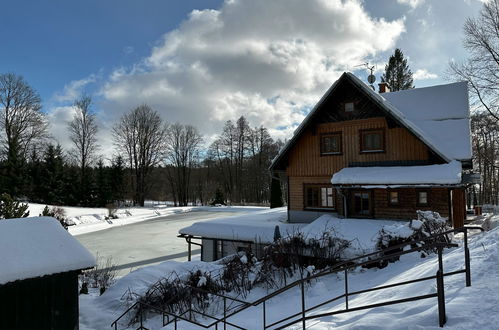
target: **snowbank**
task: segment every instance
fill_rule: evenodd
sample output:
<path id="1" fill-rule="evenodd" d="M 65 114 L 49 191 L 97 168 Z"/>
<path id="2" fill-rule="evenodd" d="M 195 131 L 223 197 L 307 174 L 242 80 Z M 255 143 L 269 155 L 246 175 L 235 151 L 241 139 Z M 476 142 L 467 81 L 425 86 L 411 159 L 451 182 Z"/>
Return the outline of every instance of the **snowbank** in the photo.
<path id="1" fill-rule="evenodd" d="M 222 207 L 200 206 L 172 207 L 165 205 L 155 205 L 157 206 L 123 208 L 117 209 L 116 215 L 118 219 L 105 220 L 108 215 L 108 209 L 104 208 L 71 207 L 65 206 L 61 206 L 70 223 L 75 223 L 67 229 L 73 235 L 78 235 L 110 228 L 116 226 L 126 225 L 151 219 L 157 217 L 196 211 L 236 212 L 241 211 L 254 212 L 269 209 L 265 207 L 239 206 L 226 206 Z M 41 214 L 46 204 L 29 203 L 30 216 L 37 216 Z"/>
<path id="2" fill-rule="evenodd" d="M 13 281 L 36 277 L 74 270 L 86 269 L 95 266 L 95 259 L 92 254 L 65 230 L 56 219 L 45 217 L 38 217 L 34 218 L 28 218 L 0 220 L 0 285 Z"/>

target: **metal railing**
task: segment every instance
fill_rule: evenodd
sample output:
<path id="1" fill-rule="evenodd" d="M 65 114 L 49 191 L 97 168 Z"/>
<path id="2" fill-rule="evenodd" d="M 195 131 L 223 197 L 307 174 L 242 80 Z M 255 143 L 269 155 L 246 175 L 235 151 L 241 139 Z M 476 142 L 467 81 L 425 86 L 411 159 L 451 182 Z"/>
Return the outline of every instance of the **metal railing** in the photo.
<path id="1" fill-rule="evenodd" d="M 178 314 L 172 313 L 146 304 L 138 301 L 130 307 L 117 319 L 111 325 L 116 330 L 118 329 L 118 321 L 131 311 L 138 309 L 138 320 L 139 326 L 137 330 L 148 329 L 143 326 L 143 319 L 144 307 L 163 316 L 163 326 L 173 323 L 176 330 L 178 321 L 185 321 L 204 328 L 218 327 L 221 323 L 225 329 L 229 326 L 239 329 L 245 328 L 226 320 L 231 317 L 251 307 L 262 306 L 263 329 L 275 327 L 275 329 L 283 329 L 291 325 L 301 322 L 304 330 L 307 321 L 318 318 L 378 307 L 404 303 L 424 299 L 437 298 L 439 315 L 439 324 L 442 328 L 446 321 L 445 306 L 444 277 L 465 273 L 465 280 L 466 286 L 471 286 L 470 255 L 468 245 L 468 230 L 484 230 L 480 227 L 472 227 L 468 226 L 429 236 L 423 239 L 403 243 L 382 250 L 357 257 L 341 262 L 319 273 L 295 281 L 255 301 L 251 302 L 189 286 L 190 290 L 209 294 L 218 297 L 223 300 L 223 317 L 218 317 L 190 308 Z M 436 275 L 355 291 L 349 291 L 348 273 L 352 269 L 359 267 L 383 262 L 403 255 L 422 251 L 424 249 L 436 249 L 438 256 L 438 268 Z M 380 302 L 367 305 L 353 307 L 349 306 L 349 297 L 365 293 L 411 284 L 430 280 L 436 280 L 437 292 L 428 294 Z M 305 284 L 314 279 L 329 275 L 343 273 L 344 279 L 344 293 L 308 308 L 306 306 Z M 296 287 L 300 287 L 301 310 L 271 323 L 267 321 L 267 301 Z M 465 268 L 445 273 L 443 267 L 442 250 L 447 247 L 457 247 L 457 244 L 449 243 L 448 234 L 463 233 Z M 317 309 L 344 298 L 344 309 L 315 314 L 310 314 Z M 191 316 L 196 314 L 213 321 L 206 324 L 201 323 Z M 227 301 L 238 304 L 227 307 Z M 409 245 L 410 249 L 403 249 Z"/>

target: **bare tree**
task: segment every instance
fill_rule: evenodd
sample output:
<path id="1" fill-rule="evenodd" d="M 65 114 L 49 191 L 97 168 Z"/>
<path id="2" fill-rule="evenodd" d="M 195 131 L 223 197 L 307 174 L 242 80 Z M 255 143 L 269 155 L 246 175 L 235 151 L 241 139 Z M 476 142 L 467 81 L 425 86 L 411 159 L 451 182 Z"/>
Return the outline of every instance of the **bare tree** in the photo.
<path id="1" fill-rule="evenodd" d="M 94 160 L 95 153 L 98 148 L 97 140 L 98 126 L 97 126 L 95 114 L 91 112 L 91 108 L 92 100 L 90 96 L 83 96 L 74 102 L 75 113 L 72 121 L 68 123 L 69 134 L 74 147 L 72 153 L 80 168 L 80 192 L 81 194 L 80 199 L 84 200 L 88 193 L 89 185 L 87 171 L 88 168 Z"/>
<path id="2" fill-rule="evenodd" d="M 172 193 L 176 196 L 175 200 L 179 202 L 179 206 L 184 206 L 188 205 L 191 174 L 192 170 L 198 161 L 199 155 L 199 150 L 202 139 L 201 135 L 195 127 L 188 125 L 183 125 L 176 123 L 168 128 L 166 139 L 166 155 L 168 175 L 168 179 L 172 188 Z"/>
<path id="3" fill-rule="evenodd" d="M 113 128 L 113 136 L 116 144 L 119 149 L 126 154 L 132 174 L 132 186 L 134 190 L 134 202 L 142 206 L 144 205 L 145 196 L 149 187 L 147 180 L 153 168 L 162 161 L 167 127 L 163 122 L 158 113 L 146 104 L 144 104 L 123 115 L 120 120 Z"/>
<path id="4" fill-rule="evenodd" d="M 464 25 L 464 47 L 468 50 L 470 55 L 467 61 L 460 63 L 450 62 L 450 71 L 461 79 L 468 81 L 472 95 L 475 99 L 475 103 L 485 108 L 495 120 L 499 120 L 499 0 L 491 0 L 483 4 L 482 10 L 478 18 L 468 18 Z"/>
<path id="5" fill-rule="evenodd" d="M 14 187 L 19 186 L 22 176 L 19 172 L 30 149 L 37 140 L 48 137 L 47 130 L 48 124 L 41 110 L 41 100 L 37 92 L 20 76 L 10 73 L 5 74 L 0 74 L 0 125 L 3 151 L 6 155 L 7 163 L 6 177 L 11 181 L 7 185 Z M 18 191 L 12 191 L 15 195 Z"/>

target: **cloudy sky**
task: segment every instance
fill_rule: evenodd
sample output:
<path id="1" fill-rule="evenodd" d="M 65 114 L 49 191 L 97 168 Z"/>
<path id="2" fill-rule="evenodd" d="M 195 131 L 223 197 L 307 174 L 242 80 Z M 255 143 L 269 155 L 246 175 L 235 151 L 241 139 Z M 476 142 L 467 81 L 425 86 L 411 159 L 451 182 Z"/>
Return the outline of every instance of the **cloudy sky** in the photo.
<path id="1" fill-rule="evenodd" d="M 462 47 L 462 24 L 467 17 L 477 15 L 482 4 L 479 0 L 200 0 L 167 1 L 144 0 L 28 1 L 6 1 L 2 6 L 3 15 L 0 30 L 0 73 L 13 72 L 22 75 L 42 96 L 44 109 L 50 118 L 52 136 L 68 149 L 67 123 L 72 117 L 72 101 L 83 93 L 91 95 L 94 101 L 93 108 L 99 118 L 101 150 L 108 154 L 112 143 L 109 130 L 122 114 L 143 103 L 147 103 L 160 113 L 166 121 L 194 125 L 204 134 L 207 144 L 218 133 L 226 120 L 246 116 L 252 126 L 265 125 L 277 139 L 288 137 L 310 109 L 343 71 L 352 71 L 364 81 L 368 73 L 361 64 L 375 65 L 378 80 L 390 55 L 397 46 L 402 49 L 414 74 L 416 88 L 445 83 L 445 72 L 450 60 L 463 60 L 467 55 Z"/>

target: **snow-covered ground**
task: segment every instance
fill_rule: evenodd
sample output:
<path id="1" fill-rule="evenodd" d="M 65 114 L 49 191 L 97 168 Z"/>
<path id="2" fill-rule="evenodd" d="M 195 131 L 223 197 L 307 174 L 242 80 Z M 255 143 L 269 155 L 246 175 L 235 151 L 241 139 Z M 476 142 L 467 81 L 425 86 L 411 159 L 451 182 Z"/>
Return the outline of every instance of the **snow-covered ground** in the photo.
<path id="1" fill-rule="evenodd" d="M 63 205 L 66 217 L 76 225 L 68 227 L 70 234 L 77 235 L 107 229 L 116 226 L 120 226 L 152 219 L 157 217 L 194 211 L 198 210 L 207 211 L 226 212 L 242 211 L 258 211 L 268 209 L 264 207 L 238 206 L 221 207 L 201 206 L 173 207 L 163 204 L 151 205 L 143 207 L 137 207 L 119 208 L 116 213 L 119 219 L 104 220 L 108 214 L 108 210 L 104 208 L 68 207 Z M 30 216 L 39 216 L 46 205 L 44 204 L 29 203 L 29 208 Z"/>
<path id="2" fill-rule="evenodd" d="M 472 287 L 465 287 L 464 274 L 445 277 L 445 292 L 447 315 L 446 329 L 496 329 L 499 322 L 499 227 L 486 232 L 473 234 L 470 238 L 470 245 L 472 277 Z M 219 266 L 215 263 L 191 262 L 167 262 L 137 270 L 122 278 L 101 297 L 80 295 L 80 326 L 81 330 L 104 329 L 110 326 L 111 322 L 125 310 L 127 292 L 142 294 L 150 285 L 174 272 L 182 274 L 194 269 L 202 269 L 208 271 L 216 271 Z M 354 312 L 310 321 L 306 325 L 312 329 L 439 329 L 437 303 L 436 298 Z M 401 260 L 383 269 L 357 269 L 352 271 L 349 277 L 349 290 L 358 290 L 421 277 L 435 275 L 438 265 L 437 257 L 433 255 L 423 258 L 415 254 L 402 256 Z M 350 298 L 349 305 L 353 307 L 386 300 L 391 300 L 436 292 L 436 284 L 432 281 L 426 281 L 390 289 L 368 293 Z M 343 293 L 344 284 L 342 275 L 330 275 L 312 283 L 306 290 L 306 306 L 312 306 Z M 299 290 L 291 290 L 267 302 L 267 322 L 271 322 L 299 311 L 300 305 Z M 249 329 L 262 329 L 262 313 L 261 306 L 257 306 L 236 315 L 229 320 L 234 323 Z M 446 272 L 461 269 L 464 264 L 462 241 L 459 247 L 447 250 L 444 254 L 444 268 Z M 344 308 L 344 302 L 340 300 L 317 310 L 323 312 Z M 265 290 L 256 288 L 250 293 L 246 300 L 251 301 L 265 294 Z M 162 328 L 158 325 L 159 317 L 149 320 L 149 327 L 155 329 Z M 194 329 L 197 328 L 186 323 L 179 323 L 179 329 Z M 499 223 L 499 215 L 490 219 L 492 225 Z"/>

